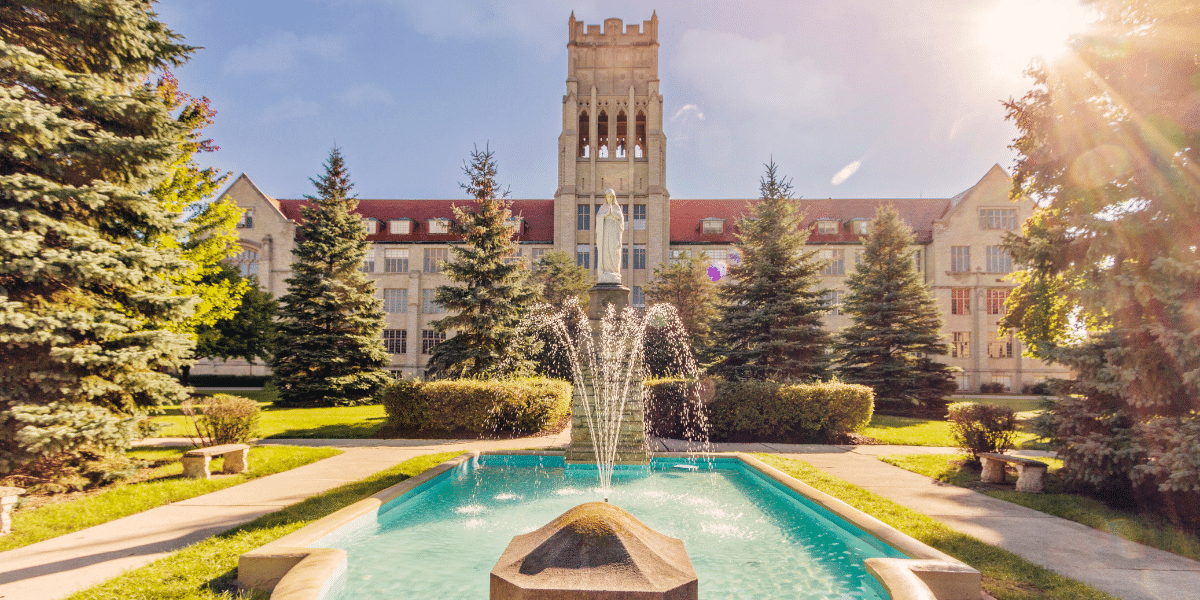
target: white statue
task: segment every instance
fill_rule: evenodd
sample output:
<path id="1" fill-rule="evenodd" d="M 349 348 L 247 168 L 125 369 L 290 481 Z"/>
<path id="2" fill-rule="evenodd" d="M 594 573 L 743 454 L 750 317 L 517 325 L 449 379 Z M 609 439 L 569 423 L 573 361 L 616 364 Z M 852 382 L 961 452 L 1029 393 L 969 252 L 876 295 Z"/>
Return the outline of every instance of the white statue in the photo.
<path id="1" fill-rule="evenodd" d="M 597 264 L 598 270 L 597 282 L 601 284 L 608 283 L 621 283 L 621 263 L 622 235 L 625 227 L 622 210 L 616 202 L 614 190 L 610 189 L 605 192 L 605 203 L 597 213 L 597 234 L 598 256 Z"/>

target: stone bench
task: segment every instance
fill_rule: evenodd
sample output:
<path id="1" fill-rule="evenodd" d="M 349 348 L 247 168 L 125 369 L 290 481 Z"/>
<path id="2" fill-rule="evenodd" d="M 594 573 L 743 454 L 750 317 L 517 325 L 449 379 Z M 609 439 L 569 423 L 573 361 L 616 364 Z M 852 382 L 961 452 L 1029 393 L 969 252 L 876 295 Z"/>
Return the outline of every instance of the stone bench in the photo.
<path id="1" fill-rule="evenodd" d="M 981 481 L 992 483 L 1005 483 L 1005 464 L 1013 464 L 1018 472 L 1018 478 L 1016 482 L 1016 491 L 1034 493 L 1041 493 L 1044 488 L 1043 480 L 1048 468 L 1047 464 L 1036 460 L 996 453 L 980 453 L 979 455 L 982 465 Z"/>
<path id="2" fill-rule="evenodd" d="M 249 444 L 226 444 L 189 450 L 183 456 L 184 477 L 190 477 L 207 479 L 211 476 L 210 469 L 210 462 L 214 456 L 224 456 L 223 472 L 228 474 L 244 472 L 248 467 L 248 456 Z"/>
<path id="3" fill-rule="evenodd" d="M 11 529 L 11 512 L 20 494 L 25 494 L 25 489 L 16 487 L 0 487 L 0 535 L 4 535 L 10 533 Z"/>

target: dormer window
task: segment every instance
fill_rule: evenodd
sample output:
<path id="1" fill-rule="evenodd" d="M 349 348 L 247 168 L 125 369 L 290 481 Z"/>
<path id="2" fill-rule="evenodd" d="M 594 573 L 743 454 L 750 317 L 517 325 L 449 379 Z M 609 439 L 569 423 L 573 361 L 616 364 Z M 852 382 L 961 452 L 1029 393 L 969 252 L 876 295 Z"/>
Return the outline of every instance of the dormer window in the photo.
<path id="1" fill-rule="evenodd" d="M 870 220 L 868 219 L 859 218 L 859 219 L 851 219 L 851 231 L 857 235 L 868 235 L 870 230 Z"/>
<path id="2" fill-rule="evenodd" d="M 817 221 L 817 234 L 822 235 L 834 235 L 838 234 L 839 228 L 839 221 L 835 220 L 824 219 Z"/>
<path id="3" fill-rule="evenodd" d="M 723 234 L 724 228 L 724 219 L 713 218 L 709 218 L 701 220 L 701 234 L 714 234 L 716 235 Z"/>
<path id="4" fill-rule="evenodd" d="M 401 219 L 392 219 L 389 223 L 389 230 L 392 235 L 410 235 L 412 232 L 412 219 L 403 218 Z"/>
<path id="5" fill-rule="evenodd" d="M 505 220 L 505 225 L 512 229 L 515 234 L 520 234 L 524 233 L 525 220 L 521 217 L 513 216 Z"/>
<path id="6" fill-rule="evenodd" d="M 450 234 L 450 220 L 443 218 L 435 218 L 433 219 L 428 219 L 427 222 L 428 232 L 431 234 Z"/>
<path id="7" fill-rule="evenodd" d="M 366 218 L 361 221 L 365 230 L 368 235 L 374 235 L 378 233 L 378 221 L 373 218 Z"/>
<path id="8" fill-rule="evenodd" d="M 237 223 L 236 227 L 240 229 L 244 228 L 248 229 L 253 227 L 253 208 L 243 208 L 241 217 Z"/>

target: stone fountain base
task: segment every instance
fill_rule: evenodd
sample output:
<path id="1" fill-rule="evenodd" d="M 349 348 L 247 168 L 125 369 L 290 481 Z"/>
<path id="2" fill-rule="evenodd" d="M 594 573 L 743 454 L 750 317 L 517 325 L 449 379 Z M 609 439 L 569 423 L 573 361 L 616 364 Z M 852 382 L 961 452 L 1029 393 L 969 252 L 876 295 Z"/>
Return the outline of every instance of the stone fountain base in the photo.
<path id="1" fill-rule="evenodd" d="M 538 530 L 514 537 L 491 573 L 490 600 L 696 600 L 698 593 L 698 579 L 681 540 L 664 535 L 651 529 L 624 510 L 606 502 L 593 502 L 576 506 Z"/>
<path id="2" fill-rule="evenodd" d="M 643 400 L 643 383 L 640 379 L 631 383 L 629 395 L 625 403 L 617 445 L 615 464 L 634 465 L 644 465 L 649 463 L 651 456 L 646 437 Z M 576 389 L 572 398 L 571 442 L 565 454 L 565 461 L 571 464 L 596 462 L 591 432 L 585 414 L 583 402 Z M 585 391 L 589 394 L 593 393 L 592 385 L 586 384 Z"/>

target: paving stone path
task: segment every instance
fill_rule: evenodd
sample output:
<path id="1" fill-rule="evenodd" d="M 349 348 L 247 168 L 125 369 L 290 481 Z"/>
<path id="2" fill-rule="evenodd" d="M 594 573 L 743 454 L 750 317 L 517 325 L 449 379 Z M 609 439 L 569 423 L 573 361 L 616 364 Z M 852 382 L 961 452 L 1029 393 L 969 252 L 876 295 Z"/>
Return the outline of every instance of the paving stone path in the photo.
<path id="1" fill-rule="evenodd" d="M 274 444 L 340 447 L 345 453 L 319 462 L 18 549 L 0 553 L 0 600 L 55 600 L 151 562 L 185 546 L 340 485 L 363 478 L 418 455 L 459 449 L 564 448 L 569 439 L 569 431 L 552 437 L 485 442 L 456 440 L 270 440 Z M 1031 561 L 1128 600 L 1191 600 L 1200 596 L 1200 563 L 971 491 L 939 483 L 876 460 L 880 455 L 914 453 L 954 453 L 955 449 L 900 446 L 847 446 L 763 444 L 718 444 L 708 449 L 719 451 L 767 452 L 808 462 L 840 478 L 937 519 L 955 529 L 1016 553 Z M 700 449 L 676 440 L 651 440 L 656 451 L 682 451 Z"/>

